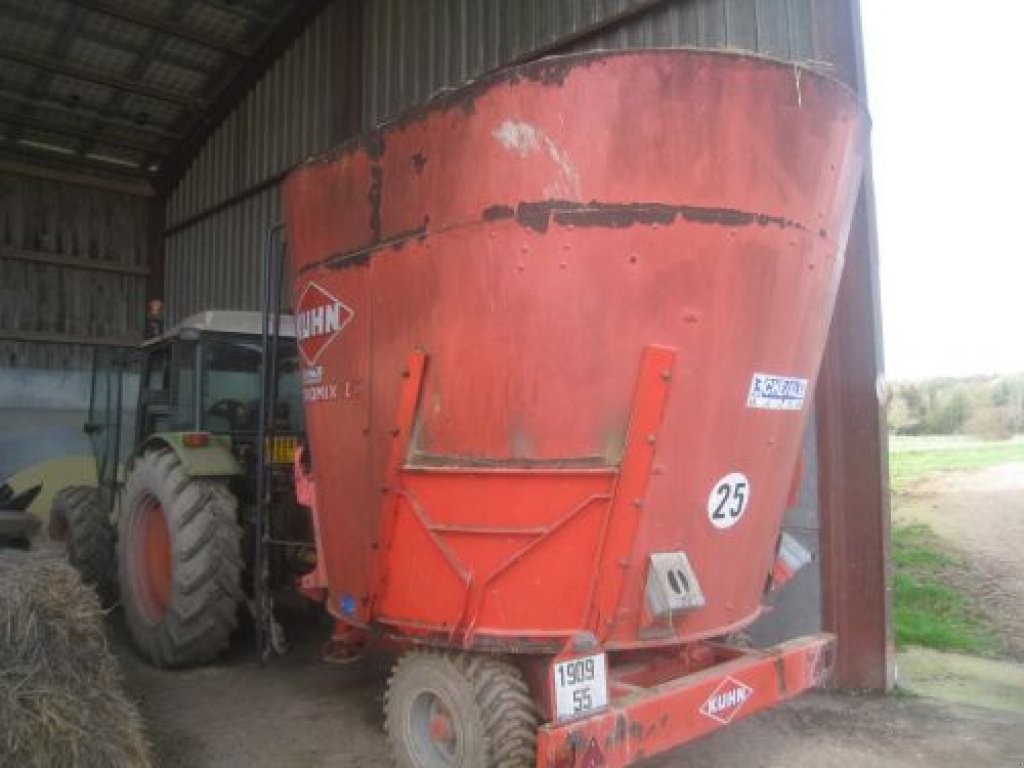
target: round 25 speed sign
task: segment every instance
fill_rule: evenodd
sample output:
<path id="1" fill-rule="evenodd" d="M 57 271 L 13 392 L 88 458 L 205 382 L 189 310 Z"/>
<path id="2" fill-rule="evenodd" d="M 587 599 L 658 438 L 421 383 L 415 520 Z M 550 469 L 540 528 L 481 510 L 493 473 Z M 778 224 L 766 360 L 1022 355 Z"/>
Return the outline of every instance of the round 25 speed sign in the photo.
<path id="1" fill-rule="evenodd" d="M 714 527 L 720 529 L 727 529 L 739 522 L 750 502 L 751 491 L 749 480 L 742 472 L 731 472 L 720 479 L 715 483 L 708 497 L 707 510 L 709 520 Z"/>

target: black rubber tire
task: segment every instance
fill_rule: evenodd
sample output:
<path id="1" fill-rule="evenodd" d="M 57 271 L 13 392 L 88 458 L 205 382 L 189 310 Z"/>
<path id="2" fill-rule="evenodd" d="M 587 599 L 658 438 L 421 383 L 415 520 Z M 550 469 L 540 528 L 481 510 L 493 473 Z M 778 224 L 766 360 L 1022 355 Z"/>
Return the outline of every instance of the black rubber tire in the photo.
<path id="1" fill-rule="evenodd" d="M 92 486 L 68 486 L 59 491 L 52 502 L 49 524 L 50 537 L 65 544 L 68 560 L 81 576 L 84 582 L 95 589 L 105 607 L 113 605 L 117 599 L 115 542 L 116 531 L 106 511 L 102 508 L 98 489 Z"/>
<path id="2" fill-rule="evenodd" d="M 506 660 L 485 654 L 425 652 L 407 653 L 394 665 L 385 694 L 385 725 L 394 763 L 401 768 L 429 768 L 436 764 L 419 752 L 412 722 L 414 705 L 422 693 L 429 693 L 441 699 L 451 716 L 458 734 L 457 751 L 453 765 L 457 768 L 530 768 L 536 764 L 536 739 L 539 717 L 527 684 L 518 667 Z"/>
<path id="3" fill-rule="evenodd" d="M 232 632 L 236 628 L 238 607 L 244 596 L 241 587 L 243 564 L 240 549 L 242 532 L 237 520 L 237 500 L 220 480 L 190 478 L 171 449 L 149 450 L 135 461 L 127 483 L 123 509 L 118 522 L 118 577 L 126 621 L 139 652 L 154 665 L 165 667 L 187 666 L 210 662 L 228 648 Z M 170 587 L 163 615 L 156 614 L 146 602 L 143 564 L 147 555 L 140 539 L 140 528 L 148 504 L 155 500 L 162 506 L 170 547 Z"/>

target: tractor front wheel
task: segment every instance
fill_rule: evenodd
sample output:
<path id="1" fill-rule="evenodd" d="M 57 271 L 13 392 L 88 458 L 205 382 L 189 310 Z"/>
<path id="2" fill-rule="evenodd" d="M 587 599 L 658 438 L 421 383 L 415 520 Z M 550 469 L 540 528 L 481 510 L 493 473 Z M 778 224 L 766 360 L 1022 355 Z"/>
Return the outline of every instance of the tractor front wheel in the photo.
<path id="1" fill-rule="evenodd" d="M 184 472 L 173 450 L 148 451 L 136 460 L 127 483 L 124 506 L 118 525 L 118 572 L 122 604 L 129 629 L 140 652 L 154 664 L 165 667 L 191 665 L 211 661 L 228 647 L 230 635 L 236 626 L 238 606 L 243 597 L 240 585 L 243 563 L 240 552 L 241 530 L 237 521 L 237 501 L 224 484 L 215 480 L 191 478 Z"/>
<path id="2" fill-rule="evenodd" d="M 385 700 L 385 724 L 395 763 L 402 768 L 526 768 L 535 764 L 538 715 L 525 680 L 517 667 L 509 662 L 486 655 L 462 653 L 413 652 L 405 655 L 397 663 L 389 680 Z"/>
<path id="3" fill-rule="evenodd" d="M 51 508 L 48 530 L 51 539 L 64 544 L 69 562 L 79 573 L 84 582 L 95 589 L 103 606 L 109 606 L 116 602 L 117 593 L 115 571 L 115 530 L 101 501 L 98 489 L 91 486 L 69 486 L 62 489 L 55 495 Z"/>

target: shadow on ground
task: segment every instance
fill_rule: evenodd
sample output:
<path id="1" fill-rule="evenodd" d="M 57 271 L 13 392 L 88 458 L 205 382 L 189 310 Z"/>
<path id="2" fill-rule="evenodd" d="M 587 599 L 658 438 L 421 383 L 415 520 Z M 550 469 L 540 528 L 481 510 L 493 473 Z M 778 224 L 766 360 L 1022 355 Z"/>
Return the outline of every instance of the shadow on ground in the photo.
<path id="1" fill-rule="evenodd" d="M 136 657 L 115 614 L 111 619 L 112 641 L 126 677 L 128 692 L 138 700 L 152 740 L 158 765 L 170 768 L 237 768 L 259 766 L 374 768 L 388 765 L 382 726 L 382 702 L 388 659 L 374 657 L 343 668 L 322 663 L 318 651 L 328 632 L 326 625 L 308 620 L 289 623 L 294 645 L 290 653 L 261 667 L 241 638 L 235 651 L 219 664 L 189 671 L 165 671 L 151 668 Z M 735 723 L 718 733 L 646 762 L 647 768 L 707 768 L 711 766 L 810 768 L 848 768 L 859 765 L 957 767 L 965 766 L 1017 766 L 1024 762 L 1024 715 L 913 697 L 853 696 L 835 693 L 812 693 L 767 713 Z"/>

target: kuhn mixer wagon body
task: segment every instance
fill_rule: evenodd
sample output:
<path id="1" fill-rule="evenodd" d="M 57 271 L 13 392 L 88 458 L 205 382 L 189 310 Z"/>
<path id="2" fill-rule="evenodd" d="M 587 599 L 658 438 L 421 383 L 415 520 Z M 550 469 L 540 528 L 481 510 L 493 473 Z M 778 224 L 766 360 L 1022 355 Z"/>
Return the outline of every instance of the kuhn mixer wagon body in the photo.
<path id="1" fill-rule="evenodd" d="M 777 554 L 781 522 L 829 324 L 862 165 L 867 118 L 856 98 L 838 82 L 798 66 L 750 56 L 675 50 L 581 55 L 533 63 L 440 97 L 418 111 L 301 166 L 285 183 L 285 205 L 312 470 L 298 468 L 301 497 L 315 509 L 319 561 L 305 587 L 322 590 L 347 642 L 382 637 L 404 649 L 434 646 L 445 653 L 413 653 L 397 665 L 387 722 L 402 765 L 520 764 L 501 750 L 521 740 L 541 765 L 620 765 L 671 746 L 818 683 L 829 670 L 830 638 L 816 635 L 767 651 L 741 651 L 713 641 L 754 621 Z M 491 733 L 477 662 L 532 700 L 501 711 L 506 723 L 520 717 L 531 736 Z M 477 695 L 478 712 L 463 714 L 458 692 L 443 685 L 443 665 Z"/>

